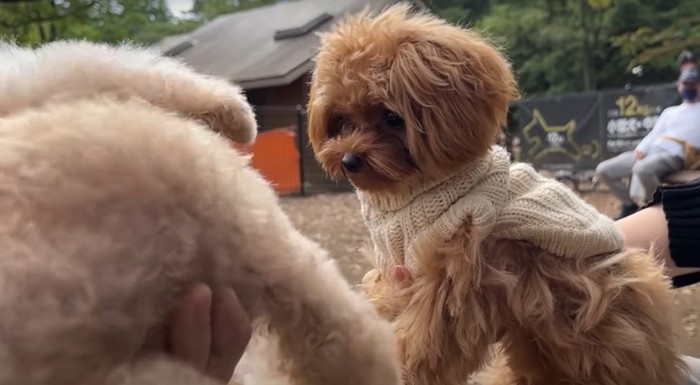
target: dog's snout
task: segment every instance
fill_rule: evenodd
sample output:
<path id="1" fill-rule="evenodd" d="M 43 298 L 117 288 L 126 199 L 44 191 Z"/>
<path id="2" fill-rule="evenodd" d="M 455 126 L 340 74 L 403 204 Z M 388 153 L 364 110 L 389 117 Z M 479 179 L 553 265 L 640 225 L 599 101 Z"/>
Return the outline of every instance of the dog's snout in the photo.
<path id="1" fill-rule="evenodd" d="M 361 169 L 362 165 L 362 159 L 358 156 L 351 153 L 347 153 L 343 155 L 341 162 L 344 169 L 348 172 L 353 173 L 357 172 Z"/>

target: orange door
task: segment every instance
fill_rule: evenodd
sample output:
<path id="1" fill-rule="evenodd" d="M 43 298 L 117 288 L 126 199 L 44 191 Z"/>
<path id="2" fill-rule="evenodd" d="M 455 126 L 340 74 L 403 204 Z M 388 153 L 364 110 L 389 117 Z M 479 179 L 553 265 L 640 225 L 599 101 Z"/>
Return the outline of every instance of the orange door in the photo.
<path id="1" fill-rule="evenodd" d="M 257 135 L 255 143 L 251 146 L 247 148 L 234 143 L 234 147 L 245 152 L 252 153 L 252 166 L 262 174 L 274 187 L 279 194 L 283 194 L 296 193 L 300 191 L 301 185 L 299 165 L 300 154 L 297 148 L 297 141 L 294 127 L 285 127 L 262 132 Z"/>

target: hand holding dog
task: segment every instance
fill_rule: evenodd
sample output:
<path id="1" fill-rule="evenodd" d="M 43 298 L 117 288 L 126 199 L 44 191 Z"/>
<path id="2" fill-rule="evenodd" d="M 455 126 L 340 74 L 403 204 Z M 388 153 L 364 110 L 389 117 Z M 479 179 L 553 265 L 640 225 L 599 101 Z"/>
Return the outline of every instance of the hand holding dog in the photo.
<path id="1" fill-rule="evenodd" d="M 178 307 L 173 314 L 169 328 L 170 335 L 169 340 L 170 354 L 189 363 L 213 378 L 226 382 L 230 379 L 238 362 L 244 353 L 251 336 L 251 327 L 249 318 L 232 289 L 228 288 L 213 290 L 202 283 L 191 287 L 182 297 Z"/>

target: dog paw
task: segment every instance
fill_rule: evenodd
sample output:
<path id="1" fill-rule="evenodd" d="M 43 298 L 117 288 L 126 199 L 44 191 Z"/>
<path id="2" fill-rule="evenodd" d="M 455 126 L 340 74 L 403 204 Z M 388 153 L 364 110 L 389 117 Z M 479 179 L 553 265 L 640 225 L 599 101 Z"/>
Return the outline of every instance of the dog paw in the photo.
<path id="1" fill-rule="evenodd" d="M 192 113 L 191 117 L 200 121 L 207 125 L 210 129 L 223 135 L 237 143 L 246 144 L 250 144 L 254 141 L 257 131 L 257 121 L 252 107 L 244 99 L 242 94 L 238 93 L 228 100 L 223 100 L 212 108 L 197 112 Z"/>

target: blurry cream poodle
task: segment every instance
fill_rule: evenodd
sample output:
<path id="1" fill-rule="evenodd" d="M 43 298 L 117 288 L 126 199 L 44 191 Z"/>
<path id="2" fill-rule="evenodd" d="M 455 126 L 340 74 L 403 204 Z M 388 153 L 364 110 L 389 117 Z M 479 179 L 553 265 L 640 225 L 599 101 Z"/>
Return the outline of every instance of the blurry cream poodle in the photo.
<path id="1" fill-rule="evenodd" d="M 352 290 L 323 249 L 297 231 L 280 208 L 275 192 L 248 164 L 248 158 L 234 150 L 220 133 L 238 142 L 249 143 L 255 138 L 256 125 L 253 112 L 239 88 L 227 82 L 198 75 L 182 64 L 144 49 L 125 45 L 117 47 L 73 41 L 54 43 L 32 50 L 6 44 L 0 47 L 0 243 L 0 285 L 0 383 L 4 385 L 147 384 L 207 384 L 216 382 L 194 368 L 162 355 L 167 338 L 166 319 L 184 289 L 199 281 L 215 288 L 232 287 L 253 323 L 256 337 L 273 358 L 268 367 L 293 384 L 400 384 L 400 376 L 390 326 L 378 318 L 372 306 Z"/>

